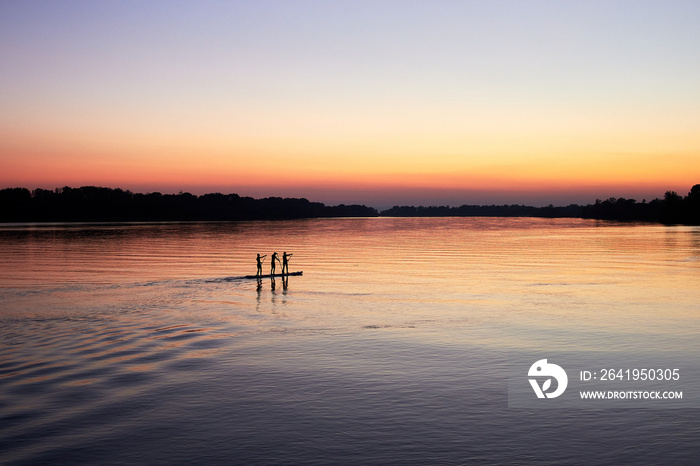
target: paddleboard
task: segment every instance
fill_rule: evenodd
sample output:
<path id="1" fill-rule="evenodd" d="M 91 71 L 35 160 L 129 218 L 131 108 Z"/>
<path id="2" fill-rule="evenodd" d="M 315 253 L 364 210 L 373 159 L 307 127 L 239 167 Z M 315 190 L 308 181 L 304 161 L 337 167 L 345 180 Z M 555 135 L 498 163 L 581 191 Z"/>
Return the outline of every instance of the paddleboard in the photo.
<path id="1" fill-rule="evenodd" d="M 268 278 L 273 278 L 289 276 L 301 276 L 303 273 L 303 271 L 295 271 L 297 272 L 292 272 L 284 274 L 278 274 L 270 275 L 272 274 L 262 275 L 248 275 L 241 278 L 247 279 Z"/>

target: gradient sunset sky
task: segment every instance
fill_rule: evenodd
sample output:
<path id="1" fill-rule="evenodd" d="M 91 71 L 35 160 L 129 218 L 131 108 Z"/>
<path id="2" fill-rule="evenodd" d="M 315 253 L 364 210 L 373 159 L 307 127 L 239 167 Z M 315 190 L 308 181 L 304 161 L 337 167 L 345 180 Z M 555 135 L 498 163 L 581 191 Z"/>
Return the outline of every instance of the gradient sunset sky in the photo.
<path id="1" fill-rule="evenodd" d="M 503 1 L 347 1 L 63 1 L 0 0 L 0 188 L 21 186 L 26 188 L 97 185 L 147 192 L 235 193 L 257 197 L 304 197 L 329 204 L 360 203 L 380 207 L 402 204 L 424 205 L 589 203 L 612 196 L 651 200 L 672 189 L 683 195 L 700 180 L 700 1 L 628 1 Z"/>

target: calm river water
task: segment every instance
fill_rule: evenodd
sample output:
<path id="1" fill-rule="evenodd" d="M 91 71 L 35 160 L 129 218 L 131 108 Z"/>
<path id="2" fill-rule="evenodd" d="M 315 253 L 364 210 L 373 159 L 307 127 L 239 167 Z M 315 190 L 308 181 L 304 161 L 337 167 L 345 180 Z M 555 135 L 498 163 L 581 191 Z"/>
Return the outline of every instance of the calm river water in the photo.
<path id="1" fill-rule="evenodd" d="M 478 218 L 375 218 L 306 220 L 283 222 L 99 225 L 0 225 L 0 463 L 5 464 L 495 464 L 697 464 L 700 453 L 700 404 L 652 409 L 605 405 L 595 409 L 509 408 L 509 361 L 515 351 L 549 356 L 592 352 L 660 365 L 670 359 L 691 367 L 700 357 L 700 227 L 603 223 L 580 219 Z M 267 254 L 265 274 L 273 251 L 291 252 L 290 271 L 303 270 L 303 276 L 259 281 L 240 278 L 255 273 L 255 253 Z"/>

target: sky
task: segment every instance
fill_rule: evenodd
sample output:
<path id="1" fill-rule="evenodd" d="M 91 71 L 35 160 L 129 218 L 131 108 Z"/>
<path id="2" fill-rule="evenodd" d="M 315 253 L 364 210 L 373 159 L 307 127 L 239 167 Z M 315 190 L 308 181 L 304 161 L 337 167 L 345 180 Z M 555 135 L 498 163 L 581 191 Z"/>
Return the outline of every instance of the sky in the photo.
<path id="1" fill-rule="evenodd" d="M 523 204 L 535 205 L 585 203 L 610 197 L 653 199 L 672 189 L 684 195 L 700 180 L 700 8 L 698 0 L 633 0 L 332 1 L 199 1 L 0 0 L 0 187 L 54 188 L 64 186 L 104 186 L 140 192 L 236 193 L 255 197 L 302 197 L 332 205 L 359 203 L 381 208 L 402 205 Z"/>

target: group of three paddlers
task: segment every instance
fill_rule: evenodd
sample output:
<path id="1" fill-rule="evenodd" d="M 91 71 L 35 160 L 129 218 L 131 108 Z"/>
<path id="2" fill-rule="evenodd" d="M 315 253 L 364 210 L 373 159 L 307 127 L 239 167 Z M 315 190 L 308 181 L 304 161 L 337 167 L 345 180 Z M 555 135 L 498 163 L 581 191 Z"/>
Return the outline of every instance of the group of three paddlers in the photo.
<path id="1" fill-rule="evenodd" d="M 284 251 L 282 261 L 279 260 L 278 253 L 274 252 L 271 257 L 271 275 L 275 275 L 275 262 L 280 262 L 282 265 L 282 274 L 289 273 L 288 266 L 289 259 L 293 254 L 285 252 Z M 262 275 L 262 265 L 267 255 L 263 255 L 257 254 L 257 275 L 260 276 Z"/>

